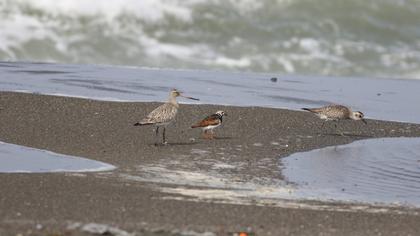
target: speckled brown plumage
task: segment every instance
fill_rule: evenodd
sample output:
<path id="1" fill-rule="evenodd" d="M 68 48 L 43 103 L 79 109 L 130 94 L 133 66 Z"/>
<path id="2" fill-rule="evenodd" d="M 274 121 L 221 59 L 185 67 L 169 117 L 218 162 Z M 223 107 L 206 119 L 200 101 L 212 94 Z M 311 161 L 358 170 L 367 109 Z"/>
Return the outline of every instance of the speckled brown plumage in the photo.
<path id="1" fill-rule="evenodd" d="M 150 124 L 161 125 L 165 125 L 169 123 L 176 117 L 178 110 L 178 104 L 173 104 L 168 102 L 158 107 L 151 112 L 143 119 L 139 122 L 139 123 L 143 125 Z"/>
<path id="2" fill-rule="evenodd" d="M 345 106 L 341 105 L 329 105 L 324 107 L 316 108 L 302 108 L 302 109 L 313 113 L 319 117 L 320 119 L 328 121 L 328 120 L 332 120 L 336 121 L 348 119 L 355 120 L 360 120 L 364 123 L 367 124 L 367 123 L 364 119 L 364 115 L 362 112 L 358 111 L 353 111 L 349 108 Z M 341 135 L 345 136 L 344 135 L 343 133 L 339 131 Z M 337 123 L 335 123 L 335 126 L 337 130 Z M 321 128 L 323 128 L 325 124 L 323 124 Z"/>
<path id="3" fill-rule="evenodd" d="M 198 99 L 183 96 L 180 92 L 174 89 L 170 93 L 169 100 L 155 109 L 139 122 L 135 123 L 134 126 L 152 125 L 156 125 L 156 138 L 159 132 L 159 127 L 163 127 L 163 133 L 162 135 L 163 139 L 162 143 L 165 144 L 167 143 L 165 134 L 166 130 L 166 126 L 170 124 L 175 118 L 178 112 L 179 105 L 176 100 L 176 97 L 181 96 L 189 99 L 198 100 Z"/>
<path id="4" fill-rule="evenodd" d="M 352 110 L 349 108 L 345 106 L 341 105 L 329 105 L 324 107 L 316 108 L 303 108 L 303 110 L 306 110 L 311 112 L 315 114 L 321 118 L 321 119 L 330 120 L 351 119 Z"/>

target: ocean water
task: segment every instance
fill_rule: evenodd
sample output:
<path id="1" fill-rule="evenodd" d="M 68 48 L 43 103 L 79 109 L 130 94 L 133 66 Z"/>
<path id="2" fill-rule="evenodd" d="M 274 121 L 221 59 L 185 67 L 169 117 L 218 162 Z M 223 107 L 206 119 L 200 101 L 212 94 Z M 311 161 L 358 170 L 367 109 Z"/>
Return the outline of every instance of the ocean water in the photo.
<path id="1" fill-rule="evenodd" d="M 84 0 L 0 0 L 0 61 L 36 61 L 87 64 L 106 64 L 154 67 L 276 73 L 318 76 L 322 75 L 352 77 L 397 78 L 420 79 L 420 0 L 384 0 L 376 1 L 354 0 L 264 0 L 260 1 L 244 0 L 111 0 L 104 1 Z"/>
<path id="2" fill-rule="evenodd" d="M 182 91 L 187 95 L 201 99 L 194 104 L 212 104 L 242 106 L 255 106 L 294 109 L 299 110 L 303 107 L 315 107 L 335 103 L 347 105 L 356 110 L 360 110 L 369 118 L 420 123 L 420 110 L 415 107 L 420 99 L 420 81 L 416 80 L 396 79 L 378 79 L 349 77 L 343 78 L 320 76 L 299 76 L 275 74 L 249 73 L 164 69 L 112 66 L 29 63 L 16 63 L 0 62 L 0 91 L 13 91 L 88 98 L 101 100 L 118 101 L 166 101 L 171 88 L 176 88 Z M 191 101 L 180 98 L 182 104 Z M 273 77 L 277 78 L 277 82 L 270 81 Z"/>

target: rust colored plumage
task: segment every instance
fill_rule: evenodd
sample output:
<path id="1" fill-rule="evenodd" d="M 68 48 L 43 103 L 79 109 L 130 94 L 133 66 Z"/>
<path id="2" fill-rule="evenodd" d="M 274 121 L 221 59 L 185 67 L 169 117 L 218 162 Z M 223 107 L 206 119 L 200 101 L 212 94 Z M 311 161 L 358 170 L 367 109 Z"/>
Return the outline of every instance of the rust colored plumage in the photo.
<path id="1" fill-rule="evenodd" d="M 209 126 L 218 125 L 221 123 L 220 116 L 216 114 L 211 114 L 213 115 L 208 116 L 196 124 L 191 126 L 191 128 L 205 127 Z"/>
<path id="2" fill-rule="evenodd" d="M 214 139 L 214 132 L 213 130 L 222 124 L 223 120 L 223 116 L 228 115 L 223 111 L 218 111 L 214 114 L 210 115 L 206 117 L 202 120 L 194 125 L 191 126 L 191 128 L 202 128 L 204 138 L 209 139 Z"/>

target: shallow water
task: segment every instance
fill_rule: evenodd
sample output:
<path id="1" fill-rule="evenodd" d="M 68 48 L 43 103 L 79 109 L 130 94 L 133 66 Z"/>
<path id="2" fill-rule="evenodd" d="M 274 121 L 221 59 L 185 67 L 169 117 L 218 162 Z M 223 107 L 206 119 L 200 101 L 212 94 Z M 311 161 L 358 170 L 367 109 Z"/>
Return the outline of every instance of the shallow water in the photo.
<path id="1" fill-rule="evenodd" d="M 418 151 L 420 147 L 420 138 L 385 138 L 381 139 L 364 140 L 341 146 L 329 147 L 302 153 L 297 153 L 281 160 L 281 170 L 287 181 L 296 184 L 296 189 L 293 193 L 299 198 L 325 200 L 355 201 L 367 203 L 398 204 L 409 205 L 420 207 L 420 155 Z"/>
<path id="2" fill-rule="evenodd" d="M 404 80 L 357 78 L 346 78 L 307 76 L 288 76 L 272 74 L 239 73 L 208 71 L 189 71 L 168 69 L 83 65 L 74 65 L 31 63 L 14 63 L 0 62 L 0 91 L 15 91 L 89 98 L 114 101 L 166 101 L 170 88 L 177 88 L 191 96 L 201 98 L 200 103 L 243 106 L 256 106 L 295 109 L 299 109 L 303 107 L 314 107 L 334 103 L 348 105 L 357 110 L 363 111 L 367 117 L 372 118 L 420 123 L 420 109 L 414 109 L 413 104 L 417 104 L 420 99 L 420 81 L 414 80 Z M 278 82 L 271 82 L 271 77 L 278 77 Z M 181 98 L 179 102 L 190 102 Z"/>
<path id="3" fill-rule="evenodd" d="M 420 124 L 420 110 L 412 107 L 420 99 L 420 81 L 383 79 L 286 76 L 270 74 L 236 73 L 208 71 L 185 71 L 181 70 L 87 65 L 73 65 L 34 63 L 18 63 L 0 62 L 0 91 L 13 91 L 88 98 L 113 101 L 165 101 L 171 88 L 176 87 L 190 96 L 201 98 L 200 103 L 227 105 L 273 107 L 295 109 L 308 106 L 319 106 L 334 102 L 349 105 L 356 109 L 361 110 L 370 118 L 415 122 Z M 316 163 L 307 162 L 302 156 L 309 155 L 302 152 L 284 160 L 279 168 L 277 158 L 265 158 L 256 168 L 265 176 L 253 176 L 247 169 L 248 165 L 246 161 L 231 162 L 224 150 L 208 150 L 192 149 L 189 155 L 171 157 L 172 162 L 158 160 L 135 167 L 135 171 L 123 171 L 116 173 L 124 179 L 136 181 L 172 184 L 178 187 L 159 188 L 162 191 L 179 194 L 200 199 L 230 201 L 234 203 L 266 203 L 299 207 L 303 206 L 301 202 L 295 203 L 296 200 L 337 201 L 368 204 L 377 203 L 420 207 L 419 198 L 418 164 L 415 160 L 420 159 L 416 153 L 418 139 L 382 139 L 386 141 L 363 141 L 348 145 L 312 151 L 327 154 L 324 158 L 312 158 Z M 20 162 L 28 165 L 26 170 L 17 165 L 10 169 L 30 172 L 102 170 L 103 166 L 77 166 L 66 169 L 62 166 L 49 166 L 52 162 L 35 162 L 31 160 Z M 15 158 L 28 151 L 19 149 L 6 152 Z M 315 165 L 323 167 L 333 164 L 328 172 L 324 169 L 318 172 L 309 168 Z M 329 161 L 337 156 L 337 149 L 343 161 Z M 223 161 L 216 161 L 213 155 L 220 155 Z M 332 207 L 319 204 L 315 206 L 323 209 Z M 300 170 L 300 166 L 310 169 L 304 173 Z M 280 174 L 284 174 L 290 183 L 284 181 Z M 255 148 L 268 144 L 254 143 Z M 277 83 L 271 81 L 271 77 L 278 77 Z M 355 149 L 350 145 L 363 145 Z M 318 177 L 320 182 L 310 182 Z M 281 145 L 274 141 L 269 145 Z M 362 183 L 351 182 L 354 178 Z M 42 155 L 52 153 L 40 151 Z M 268 170 L 267 165 L 276 167 Z M 380 143 L 385 143 L 387 150 Z M 231 147 L 236 150 L 242 147 Z M 304 207 L 315 207 L 311 204 Z M 3 107 L 2 113 L 8 109 Z"/>
<path id="4" fill-rule="evenodd" d="M 108 171 L 115 169 L 115 166 L 105 163 L 97 161 L 79 157 L 60 154 L 49 151 L 27 147 L 23 146 L 0 142 L 0 173 L 36 173 L 59 172 L 85 172 Z"/>

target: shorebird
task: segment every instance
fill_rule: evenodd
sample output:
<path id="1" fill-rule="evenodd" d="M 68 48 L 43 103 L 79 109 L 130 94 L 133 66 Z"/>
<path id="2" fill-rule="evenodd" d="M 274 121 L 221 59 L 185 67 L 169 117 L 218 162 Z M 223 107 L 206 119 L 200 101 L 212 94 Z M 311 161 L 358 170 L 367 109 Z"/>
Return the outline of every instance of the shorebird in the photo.
<path id="1" fill-rule="evenodd" d="M 364 119 L 364 115 L 362 112 L 358 111 L 353 111 L 349 108 L 345 106 L 341 105 L 329 105 L 324 107 L 316 108 L 302 108 L 302 109 L 310 112 L 315 114 L 316 115 L 321 119 L 327 121 L 334 121 L 338 122 L 340 120 L 350 119 L 353 120 L 360 120 L 366 124 L 367 124 L 366 120 Z M 337 125 L 335 122 L 335 126 L 337 129 Z M 321 128 L 323 127 L 325 123 L 324 122 Z M 342 132 L 341 135 L 343 135 Z"/>
<path id="2" fill-rule="evenodd" d="M 196 98 L 188 97 L 181 94 L 183 93 L 174 89 L 170 93 L 169 98 L 167 102 L 159 106 L 151 112 L 143 119 L 139 122 L 135 123 L 134 126 L 152 125 L 156 126 L 155 132 L 156 138 L 155 146 L 157 144 L 157 140 L 159 132 L 159 128 L 163 126 L 162 143 L 167 145 L 165 133 L 167 124 L 168 125 L 174 120 L 177 114 L 179 107 L 179 105 L 176 100 L 176 97 L 180 96 L 186 98 L 193 100 L 200 100 Z"/>
<path id="3" fill-rule="evenodd" d="M 221 111 L 218 111 L 214 114 L 208 116 L 196 124 L 191 126 L 191 128 L 198 128 L 198 127 L 202 128 L 204 138 L 209 139 L 214 139 L 214 129 L 222 124 L 223 120 L 223 116 L 227 116 L 226 112 L 219 110 Z"/>

